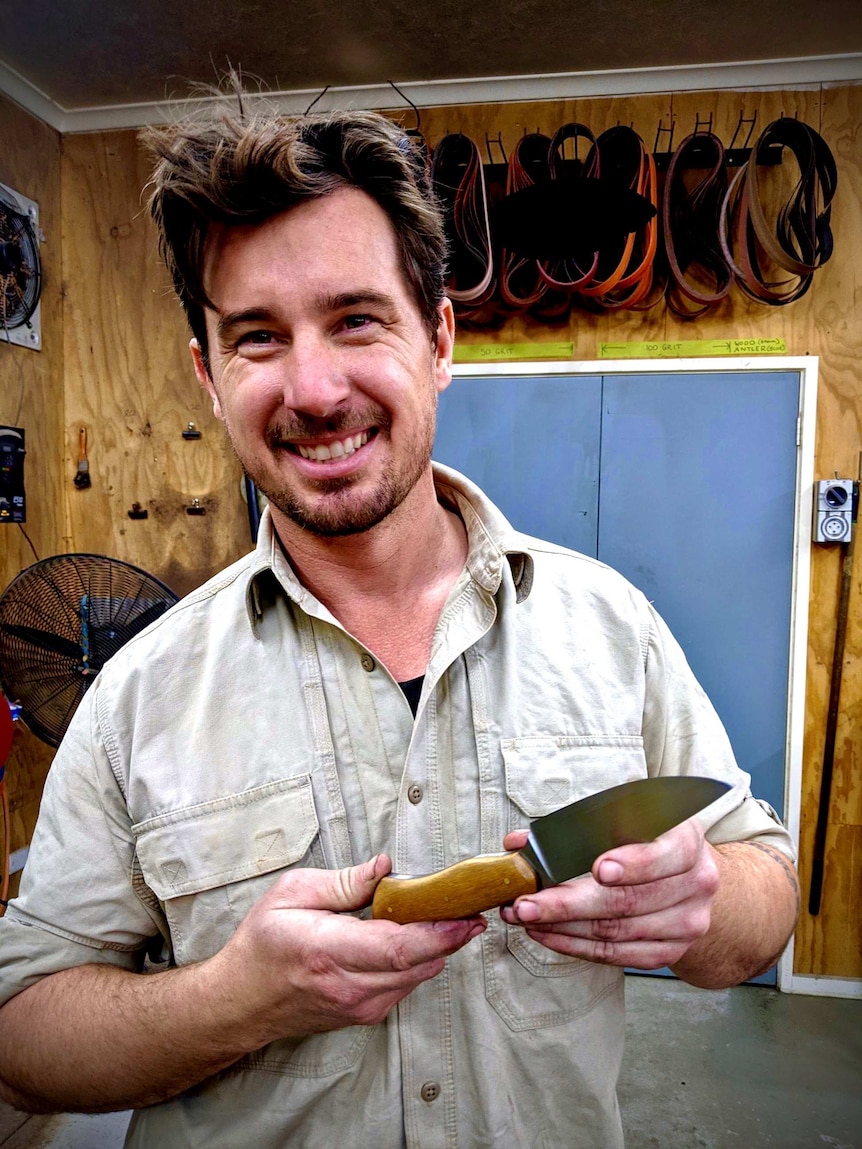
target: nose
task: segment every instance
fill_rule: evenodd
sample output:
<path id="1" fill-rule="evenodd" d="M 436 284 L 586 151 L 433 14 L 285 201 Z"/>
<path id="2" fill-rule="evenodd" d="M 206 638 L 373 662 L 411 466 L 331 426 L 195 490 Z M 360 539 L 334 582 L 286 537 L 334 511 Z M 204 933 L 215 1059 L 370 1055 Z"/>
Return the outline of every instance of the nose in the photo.
<path id="1" fill-rule="evenodd" d="M 284 406 L 292 410 L 321 418 L 329 417 L 350 395 L 351 387 L 342 357 L 324 338 L 306 334 L 295 334 L 290 347 L 282 360 L 283 368 L 282 395 Z"/>

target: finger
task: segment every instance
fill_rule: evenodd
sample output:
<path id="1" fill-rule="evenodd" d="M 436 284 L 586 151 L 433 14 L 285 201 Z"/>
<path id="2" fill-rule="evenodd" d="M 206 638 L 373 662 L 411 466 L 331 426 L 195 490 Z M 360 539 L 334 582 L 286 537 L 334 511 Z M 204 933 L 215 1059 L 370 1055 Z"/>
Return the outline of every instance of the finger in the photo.
<path id="1" fill-rule="evenodd" d="M 600 856 L 593 865 L 592 872 L 597 881 L 604 885 L 636 885 L 686 873 L 697 865 L 705 843 L 703 830 L 697 819 L 689 819 L 649 843 L 634 844 L 618 847 Z"/>
<path id="2" fill-rule="evenodd" d="M 371 900 L 378 882 L 391 871 L 391 862 L 387 855 L 381 854 L 356 866 L 337 870 L 330 870 L 313 868 L 292 870 L 281 877 L 272 889 L 273 900 L 280 909 L 314 909 L 341 912 L 357 910 L 367 905 Z"/>
<path id="3" fill-rule="evenodd" d="M 602 940 L 573 938 L 566 935 L 548 935 L 534 936 L 533 931 L 527 931 L 528 935 L 547 948 L 566 956 L 600 964 L 649 970 L 675 965 L 691 945 L 691 940 L 649 940 L 626 943 L 618 943 Z"/>
<path id="4" fill-rule="evenodd" d="M 482 917 L 462 920 L 427 923 L 415 923 L 404 926 L 381 922 L 377 924 L 390 926 L 393 931 L 387 940 L 388 967 L 394 970 L 408 970 L 450 956 L 486 930 L 486 922 Z M 363 923 L 372 926 L 377 923 Z"/>
<path id="5" fill-rule="evenodd" d="M 330 917 L 317 915 L 313 924 L 315 949 L 331 956 L 333 966 L 355 973 L 395 973 L 413 970 L 429 962 L 437 962 L 453 954 L 486 929 L 485 919 L 480 917 L 450 921 L 401 925 L 384 920 L 364 920 L 336 915 Z M 294 930 L 303 924 L 297 920 L 294 924 Z"/>
<path id="6" fill-rule="evenodd" d="M 718 885 L 718 869 L 712 857 L 707 854 L 699 866 L 685 873 L 638 884 L 601 886 L 589 875 L 517 899 L 511 907 L 503 907 L 500 914 L 511 924 L 557 923 L 571 921 L 589 921 L 608 918 L 638 917 L 667 910 L 689 899 L 711 900 Z"/>
<path id="7" fill-rule="evenodd" d="M 531 935 L 540 936 L 563 935 L 574 938 L 621 943 L 636 941 L 678 941 L 686 939 L 690 942 L 708 932 L 711 920 L 711 904 L 707 898 L 689 898 L 666 910 L 633 917 L 613 917 L 584 920 L 573 920 L 550 923 L 537 923 L 527 927 Z"/>
<path id="8" fill-rule="evenodd" d="M 505 850 L 518 850 L 523 848 L 527 843 L 529 835 L 529 830 L 519 830 L 510 832 L 506 835 L 503 841 L 503 846 Z"/>

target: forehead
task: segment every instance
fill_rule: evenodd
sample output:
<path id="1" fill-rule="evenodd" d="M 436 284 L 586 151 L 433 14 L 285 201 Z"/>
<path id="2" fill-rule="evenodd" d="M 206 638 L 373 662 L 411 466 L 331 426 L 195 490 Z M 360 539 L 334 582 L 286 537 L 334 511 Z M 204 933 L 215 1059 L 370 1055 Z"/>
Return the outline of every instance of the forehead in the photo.
<path id="1" fill-rule="evenodd" d="M 236 226 L 215 225 L 208 234 L 203 261 L 204 287 L 219 309 L 235 291 L 253 286 L 260 290 L 296 288 L 330 290 L 363 281 L 368 286 L 381 286 L 384 280 L 388 291 L 399 290 L 409 294 L 400 261 L 396 233 L 388 216 L 372 198 L 357 188 L 343 188 L 326 196 L 303 202 L 259 224 Z"/>

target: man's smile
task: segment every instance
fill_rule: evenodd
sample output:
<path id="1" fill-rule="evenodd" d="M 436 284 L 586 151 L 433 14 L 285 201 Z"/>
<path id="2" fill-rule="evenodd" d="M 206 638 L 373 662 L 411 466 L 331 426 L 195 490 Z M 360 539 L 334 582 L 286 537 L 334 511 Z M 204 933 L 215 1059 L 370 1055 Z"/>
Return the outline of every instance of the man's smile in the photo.
<path id="1" fill-rule="evenodd" d="M 288 450 L 294 450 L 302 457 L 309 460 L 324 461 L 351 455 L 367 442 L 376 432 L 372 429 L 324 443 L 312 444 L 287 444 Z"/>

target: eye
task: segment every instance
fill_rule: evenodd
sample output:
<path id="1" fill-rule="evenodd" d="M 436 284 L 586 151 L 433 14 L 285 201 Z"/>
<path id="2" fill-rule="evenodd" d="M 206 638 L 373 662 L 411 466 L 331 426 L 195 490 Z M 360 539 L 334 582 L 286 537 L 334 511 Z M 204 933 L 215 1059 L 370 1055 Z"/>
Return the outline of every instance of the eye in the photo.
<path id="1" fill-rule="evenodd" d="M 373 324 L 375 321 L 371 315 L 365 314 L 352 314 L 345 317 L 342 322 L 347 329 L 351 331 L 362 330 Z"/>
<path id="2" fill-rule="evenodd" d="M 242 334 L 237 340 L 237 345 L 249 344 L 253 345 L 264 346 L 274 341 L 274 337 L 271 332 L 263 330 L 254 330 Z"/>

